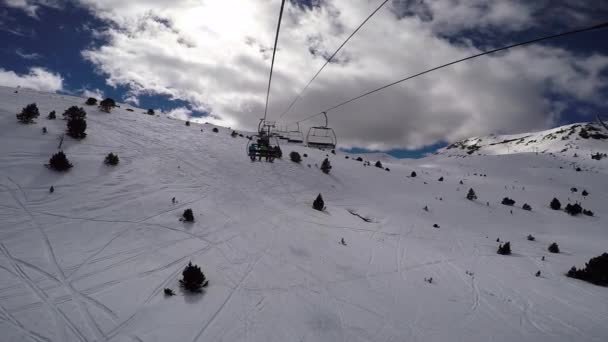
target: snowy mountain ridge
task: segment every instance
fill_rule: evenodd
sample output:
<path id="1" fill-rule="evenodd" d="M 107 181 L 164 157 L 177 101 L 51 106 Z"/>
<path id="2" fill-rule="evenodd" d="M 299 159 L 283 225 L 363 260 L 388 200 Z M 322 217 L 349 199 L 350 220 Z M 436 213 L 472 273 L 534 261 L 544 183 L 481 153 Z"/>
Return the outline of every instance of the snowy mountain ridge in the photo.
<path id="1" fill-rule="evenodd" d="M 438 154 L 455 156 L 478 155 L 495 155 L 517 153 L 529 153 L 533 152 L 544 153 L 555 153 L 572 156 L 574 153 L 588 155 L 596 153 L 608 153 L 608 132 L 600 125 L 596 123 L 577 123 L 537 132 L 508 135 L 492 135 L 484 137 L 473 137 L 454 143 L 439 151 Z"/>
<path id="2" fill-rule="evenodd" d="M 608 251 L 608 181 L 608 158 L 591 159 L 590 154 L 605 151 L 606 139 L 576 139 L 585 126 L 554 129 L 556 138 L 541 140 L 550 133 L 480 139 L 419 160 L 381 161 L 390 171 L 374 167 L 376 155 L 369 156 L 371 166 L 339 151 L 334 154 L 294 144 L 282 144 L 283 158 L 270 162 L 250 161 L 246 154 L 247 138 L 231 136 L 232 130 L 174 120 L 162 115 L 146 115 L 143 110 L 125 104 L 107 114 L 77 97 L 0 87 L 0 340 L 48 342 L 201 341 L 470 341 L 605 341 L 608 337 L 608 288 L 564 276 L 572 266 L 582 267 L 592 258 Z M 87 137 L 79 141 L 64 135 L 67 126 L 61 114 L 74 104 L 86 110 Z M 189 262 L 200 266 L 210 284 L 201 293 L 192 294 L 179 287 L 183 270 Z M 59 146 L 73 165 L 68 172 L 57 172 L 44 167 Z M 595 214 L 573 216 L 548 206 L 554 197 L 564 205 L 577 203 Z M 18 124 L 15 114 L 30 103 L 36 103 L 41 115 L 31 124 Z M 546 144 L 548 153 L 527 153 L 533 139 Z M 104 157 L 111 152 L 121 158 L 117 166 L 104 165 Z M 512 255 L 497 255 L 498 246 L 510 241 Z M 321 193 L 325 210 L 314 210 L 311 203 Z M 193 210 L 194 223 L 180 221 L 185 209 Z M 318 167 L 326 157 L 333 167 L 327 175 Z M 289 152 L 300 152 L 302 163 L 291 162 Z M 547 251 L 553 242 L 559 244 L 560 254 Z M 467 154 L 468 146 L 480 146 L 477 153 Z M 50 111 L 57 111 L 56 121 L 45 118 Z M 164 296 L 164 288 L 174 290 L 175 296 Z M 516 202 L 512 205 L 503 205 L 505 196 Z M 471 188 L 478 198 L 466 199 Z M 591 134 L 606 133 L 585 128 Z"/>

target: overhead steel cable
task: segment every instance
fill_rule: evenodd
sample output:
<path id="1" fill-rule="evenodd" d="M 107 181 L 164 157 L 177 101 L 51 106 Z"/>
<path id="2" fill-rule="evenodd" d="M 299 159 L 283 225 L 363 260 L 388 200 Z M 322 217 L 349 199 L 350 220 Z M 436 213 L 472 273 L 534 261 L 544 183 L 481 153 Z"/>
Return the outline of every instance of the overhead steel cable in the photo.
<path id="1" fill-rule="evenodd" d="M 285 4 L 285 0 L 282 0 L 280 11 L 275 38 L 272 58 L 271 65 L 270 74 L 268 84 L 266 100 L 264 115 L 264 121 L 266 120 L 268 107 L 269 97 L 271 85 L 273 70 L 274 64 L 277 45 L 279 36 L 282 17 L 284 6 Z"/>
<path id="2" fill-rule="evenodd" d="M 297 95 L 293 100 L 285 111 L 280 115 L 279 119 L 283 118 L 283 116 L 287 114 L 295 104 L 302 96 L 303 94 L 324 69 L 333 59 L 338 53 L 357 32 L 378 12 L 389 0 L 385 0 L 356 28 L 338 48 L 326 61 L 322 66 L 316 73 L 308 82 L 305 86 Z"/>
<path id="3" fill-rule="evenodd" d="M 513 48 L 555 38 L 576 34 L 599 29 L 608 28 L 608 22 L 603 23 L 588 27 L 564 32 L 552 35 L 534 39 L 518 43 L 495 49 L 487 51 L 464 58 L 453 61 L 424 71 L 407 77 L 390 83 L 362 94 L 333 106 L 296 122 L 301 123 L 335 109 L 362 98 L 413 78 L 462 62 L 478 57 Z"/>

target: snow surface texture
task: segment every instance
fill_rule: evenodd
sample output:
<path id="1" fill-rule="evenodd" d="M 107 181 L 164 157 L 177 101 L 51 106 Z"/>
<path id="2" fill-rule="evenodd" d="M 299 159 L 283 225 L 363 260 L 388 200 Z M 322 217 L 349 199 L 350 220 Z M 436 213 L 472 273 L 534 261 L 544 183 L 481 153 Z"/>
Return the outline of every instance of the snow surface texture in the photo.
<path id="1" fill-rule="evenodd" d="M 189 125 L 124 105 L 107 114 L 83 103 L 86 99 L 0 87 L 0 341 L 454 341 L 608 341 L 608 289 L 565 277 L 572 265 L 579 267 L 607 250 L 608 158 L 592 161 L 590 154 L 607 151 L 608 139 L 577 139 L 578 131 L 563 141 L 571 126 L 529 135 L 524 142 L 482 146 L 473 154 L 457 146 L 421 160 L 382 162 L 391 172 L 371 166 L 330 153 L 294 145 L 283 145 L 284 159 L 271 163 L 250 161 L 245 154 L 246 138 L 231 138 L 229 128 L 213 133 L 210 125 Z M 57 149 L 66 124 L 61 115 L 71 105 L 83 106 L 87 112 L 88 136 L 80 142 L 66 136 L 62 147 L 74 166 L 68 173 L 56 173 L 43 166 Z M 180 274 L 189 261 L 200 265 L 210 284 L 201 294 L 190 295 L 179 289 Z M 578 202 L 596 215 L 574 217 L 547 207 L 554 196 L 564 204 Z M 37 102 L 42 115 L 31 126 L 17 123 L 15 114 L 30 102 Z M 512 256 L 497 255 L 498 240 L 511 242 Z M 104 166 L 104 157 L 112 151 L 121 157 L 118 166 Z M 327 208 L 323 213 L 312 209 L 312 202 L 321 192 Z M 308 154 L 299 165 L 286 158 L 292 150 Z M 327 155 L 334 167 L 327 176 L 317 167 Z M 195 223 L 186 223 L 179 220 L 185 208 L 193 208 Z M 476 138 L 477 143 L 501 142 L 511 137 Z M 551 242 L 559 243 L 560 254 L 548 253 L 547 248 Z M 517 201 L 512 208 L 499 204 L 505 196 Z M 473 202 L 464 198 L 471 187 L 479 198 Z M 58 120 L 45 119 L 49 111 L 57 110 Z M 163 288 L 173 288 L 177 296 L 164 296 Z M 532 206 L 532 212 L 520 209 L 525 202 Z M 558 138 L 541 140 L 550 132 Z M 527 234 L 535 235 L 537 241 L 527 241 Z"/>

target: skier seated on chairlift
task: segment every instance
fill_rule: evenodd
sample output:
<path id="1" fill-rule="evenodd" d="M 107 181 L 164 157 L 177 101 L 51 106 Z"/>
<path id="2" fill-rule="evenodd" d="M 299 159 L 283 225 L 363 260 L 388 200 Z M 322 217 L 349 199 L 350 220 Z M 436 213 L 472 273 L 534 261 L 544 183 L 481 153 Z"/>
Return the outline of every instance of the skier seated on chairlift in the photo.
<path id="1" fill-rule="evenodd" d="M 250 144 L 248 153 L 252 161 L 255 161 L 256 157 L 257 144 Z"/>

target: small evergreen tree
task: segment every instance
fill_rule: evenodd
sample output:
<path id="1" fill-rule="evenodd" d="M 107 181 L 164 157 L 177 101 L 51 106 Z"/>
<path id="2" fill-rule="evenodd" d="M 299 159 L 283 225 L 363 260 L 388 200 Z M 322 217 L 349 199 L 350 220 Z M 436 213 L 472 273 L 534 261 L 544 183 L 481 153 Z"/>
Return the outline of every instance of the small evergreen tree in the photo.
<path id="1" fill-rule="evenodd" d="M 110 166 L 114 166 L 118 165 L 119 161 L 119 156 L 112 153 L 109 153 L 105 158 L 104 162 L 105 164 Z"/>
<path id="2" fill-rule="evenodd" d="M 548 251 L 552 253 L 560 253 L 560 251 L 559 247 L 557 243 L 553 242 L 548 248 Z"/>
<path id="3" fill-rule="evenodd" d="M 231 136 L 231 137 L 236 138 L 238 135 L 239 134 L 235 131 L 232 131 Z"/>
<path id="4" fill-rule="evenodd" d="M 363 160 L 363 158 L 361 157 L 357 157 L 356 160 L 360 162 L 364 161 Z"/>
<path id="5" fill-rule="evenodd" d="M 220 130 L 216 127 L 215 127 L 211 130 L 215 133 L 218 133 L 219 131 Z"/>
<path id="6" fill-rule="evenodd" d="M 85 138 L 87 134 L 85 133 L 87 126 L 86 120 L 82 118 L 72 118 L 74 119 L 69 119 L 67 123 L 67 134 L 73 138 L 77 139 L 81 139 Z"/>
<path id="7" fill-rule="evenodd" d="M 587 216 L 594 216 L 594 214 L 591 210 L 583 209 L 583 214 Z"/>
<path id="8" fill-rule="evenodd" d="M 472 188 L 471 187 L 466 197 L 469 200 L 473 201 L 477 199 L 477 198 L 476 194 Z"/>
<path id="9" fill-rule="evenodd" d="M 566 212 L 572 216 L 576 216 L 582 213 L 583 208 L 579 205 L 581 204 L 576 203 L 573 205 L 569 203 L 569 204 L 566 205 L 565 210 Z"/>
<path id="10" fill-rule="evenodd" d="M 186 121 L 185 124 L 186 126 L 190 126 L 190 121 Z"/>
<path id="11" fill-rule="evenodd" d="M 597 285 L 604 286 L 608 286 L 608 253 L 604 253 L 597 257 L 592 258 L 586 264 L 584 269 L 577 269 L 574 265 L 567 274 L 568 278 L 569 277 L 575 278 L 590 282 Z"/>
<path id="12" fill-rule="evenodd" d="M 98 104 L 97 103 L 97 99 L 91 97 L 87 99 L 85 103 L 86 105 L 90 105 L 90 106 Z"/>
<path id="13" fill-rule="evenodd" d="M 498 254 L 503 255 L 510 255 L 511 253 L 511 251 L 510 242 L 506 242 L 505 244 L 500 244 L 498 249 L 497 252 Z"/>
<path id="14" fill-rule="evenodd" d="M 321 168 L 322 172 L 326 174 L 328 174 L 330 171 L 332 167 L 328 159 L 326 157 L 322 163 Z"/>
<path id="15" fill-rule="evenodd" d="M 115 106 L 116 108 L 116 102 L 111 98 L 106 98 L 99 103 L 99 106 L 102 111 L 107 112 L 109 113 Z"/>
<path id="16" fill-rule="evenodd" d="M 583 190 L 581 194 L 585 197 L 589 195 L 590 194 L 586 191 L 588 190 Z"/>
<path id="17" fill-rule="evenodd" d="M 559 210 L 561 209 L 561 205 L 560 201 L 556 198 L 552 198 L 554 199 L 550 202 L 550 205 L 551 209 L 555 210 Z"/>
<path id="18" fill-rule="evenodd" d="M 50 158 L 48 166 L 50 168 L 57 171 L 66 171 L 73 167 L 73 166 L 69 161 L 63 151 L 59 151 Z"/>
<path id="19" fill-rule="evenodd" d="M 502 200 L 501 204 L 509 206 L 513 206 L 515 203 L 515 201 L 507 197 L 506 197 Z"/>
<path id="20" fill-rule="evenodd" d="M 412 171 L 410 177 L 415 178 L 417 175 L 415 171 Z"/>
<path id="21" fill-rule="evenodd" d="M 24 107 L 20 113 L 15 115 L 20 123 L 28 124 L 33 123 L 35 118 L 37 118 L 40 114 L 39 115 L 39 110 L 36 104 L 32 103 L 33 104 L 29 104 L 25 107 Z"/>
<path id="22" fill-rule="evenodd" d="M 209 284 L 204 274 L 198 265 L 193 265 L 190 261 L 182 273 L 183 278 L 184 279 L 180 280 L 180 285 L 185 289 L 192 292 L 201 292 L 201 288 L 205 287 Z"/>
<path id="23" fill-rule="evenodd" d="M 379 168 L 383 168 L 383 166 L 381 162 L 379 161 L 378 160 L 375 164 L 375 167 Z"/>
<path id="24" fill-rule="evenodd" d="M 530 241 L 535 241 L 535 237 L 533 235 L 529 234 L 527 237 L 527 240 Z"/>
<path id="25" fill-rule="evenodd" d="M 54 193 L 54 186 L 51 186 L 49 189 L 50 194 L 51 193 Z"/>
<path id="26" fill-rule="evenodd" d="M 174 296 L 175 294 L 173 290 L 169 288 L 165 288 L 164 290 L 164 294 L 167 296 Z"/>
<path id="27" fill-rule="evenodd" d="M 155 115 L 155 111 L 152 109 L 148 109 L 146 113 L 149 115 Z"/>
<path id="28" fill-rule="evenodd" d="M 194 222 L 194 218 L 192 209 L 187 209 L 183 212 L 182 219 L 185 222 Z"/>
<path id="29" fill-rule="evenodd" d="M 70 120 L 71 119 L 83 119 L 86 117 L 86 113 L 83 108 L 75 106 L 72 106 L 65 111 L 64 111 L 63 115 L 64 119 Z"/>
<path id="30" fill-rule="evenodd" d="M 299 153 L 295 151 L 292 151 L 290 154 L 290 160 L 296 163 L 300 163 L 301 161 L 301 157 Z"/>
<path id="31" fill-rule="evenodd" d="M 48 114 L 47 119 L 51 120 L 55 120 L 56 118 L 56 113 L 54 110 L 52 111 Z"/>
<path id="32" fill-rule="evenodd" d="M 45 127 L 42 128 L 42 133 L 45 134 L 48 132 L 47 128 Z"/>
<path id="33" fill-rule="evenodd" d="M 322 194 L 319 194 L 313 203 L 313 207 L 314 209 L 319 211 L 323 211 L 325 207 L 324 205 L 324 201 L 321 195 Z"/>
<path id="34" fill-rule="evenodd" d="M 444 177 L 443 176 L 438 179 L 439 182 L 443 182 L 444 181 Z"/>
<path id="35" fill-rule="evenodd" d="M 522 206 L 522 208 L 523 210 L 530 211 L 532 210 L 531 206 L 526 203 Z"/>

